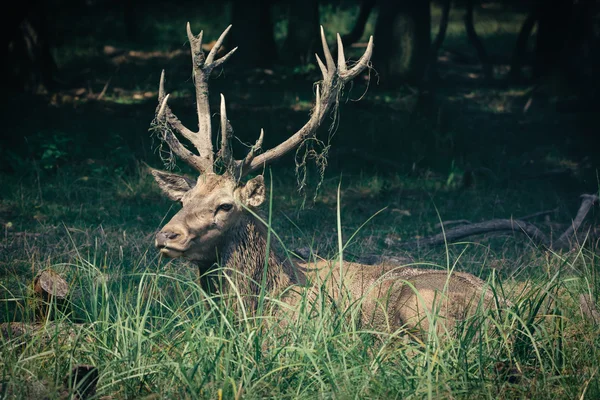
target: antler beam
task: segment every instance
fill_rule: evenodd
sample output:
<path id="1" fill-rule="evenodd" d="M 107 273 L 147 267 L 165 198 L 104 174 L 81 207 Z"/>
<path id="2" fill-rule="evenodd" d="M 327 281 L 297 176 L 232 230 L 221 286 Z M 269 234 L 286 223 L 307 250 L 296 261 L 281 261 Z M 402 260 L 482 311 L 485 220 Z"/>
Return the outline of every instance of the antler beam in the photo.
<path id="1" fill-rule="evenodd" d="M 321 39 L 326 66 L 316 54 L 316 58 L 323 78 L 316 88 L 316 101 L 310 119 L 304 126 L 285 141 L 261 154 L 256 156 L 252 149 L 244 161 L 243 169 L 239 171 L 240 177 L 260 168 L 266 164 L 279 158 L 302 143 L 307 138 L 315 135 L 332 106 L 337 101 L 343 85 L 351 80 L 363 71 L 369 64 L 373 49 L 373 37 L 370 38 L 365 52 L 359 60 L 352 68 L 348 69 L 341 38 L 337 33 L 338 55 L 337 69 L 327 43 L 323 27 L 321 25 Z M 261 131 L 260 144 L 264 135 Z"/>
<path id="2" fill-rule="evenodd" d="M 264 130 L 243 160 L 235 160 L 231 152 L 230 143 L 232 129 L 226 115 L 225 97 L 221 94 L 221 147 L 218 154 L 228 171 L 238 179 L 279 158 L 299 145 L 308 138 L 314 136 L 330 110 L 337 101 L 344 85 L 363 71 L 369 64 L 373 49 L 373 37 L 371 36 L 365 52 L 355 65 L 348 69 L 344 53 L 341 37 L 337 34 L 337 47 L 338 51 L 337 66 L 333 59 L 326 40 L 323 27 L 320 29 L 325 64 L 317 54 L 316 58 L 323 78 L 316 86 L 316 100 L 310 118 L 306 124 L 285 141 L 261 154 L 257 154 L 263 145 Z M 159 89 L 159 108 L 157 112 L 157 121 L 165 120 L 168 126 L 191 142 L 199 152 L 198 156 L 182 145 L 170 129 L 163 129 L 163 137 L 174 153 L 201 173 L 214 173 L 214 159 L 210 113 L 208 98 L 208 79 L 212 70 L 225 62 L 235 52 L 237 46 L 220 59 L 215 59 L 217 53 L 231 27 L 226 28 L 206 57 L 202 49 L 202 31 L 196 38 L 192 33 L 188 22 L 187 31 L 191 49 L 198 118 L 198 132 L 194 132 L 184 126 L 172 112 L 167 104 L 169 96 L 164 93 L 164 70 L 162 74 Z"/>
<path id="3" fill-rule="evenodd" d="M 191 50 L 193 69 L 193 74 L 196 96 L 198 123 L 198 131 L 194 132 L 183 125 L 173 113 L 167 104 L 169 95 L 165 95 L 164 81 L 165 82 L 164 69 L 161 78 L 159 88 L 159 101 L 160 107 L 156 117 L 158 121 L 165 120 L 168 125 L 181 135 L 191 142 L 198 151 L 197 155 L 186 149 L 169 129 L 163 129 L 163 138 L 175 154 L 201 173 L 214 173 L 214 156 L 212 142 L 212 132 L 208 94 L 208 80 L 212 71 L 228 60 L 237 49 L 236 47 L 219 59 L 214 59 L 231 27 L 229 25 L 218 39 L 206 57 L 202 49 L 203 30 L 198 36 L 194 36 L 188 23 L 186 28 Z"/>

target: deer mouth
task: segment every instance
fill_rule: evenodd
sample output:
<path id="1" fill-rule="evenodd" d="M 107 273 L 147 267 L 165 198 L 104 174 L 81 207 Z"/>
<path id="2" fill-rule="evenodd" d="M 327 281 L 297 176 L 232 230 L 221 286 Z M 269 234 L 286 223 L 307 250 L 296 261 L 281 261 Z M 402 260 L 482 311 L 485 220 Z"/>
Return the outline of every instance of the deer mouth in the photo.
<path id="1" fill-rule="evenodd" d="M 178 249 L 167 247 L 163 247 L 159 249 L 161 254 L 170 258 L 177 258 L 182 257 L 185 251 L 185 250 Z"/>
<path id="2" fill-rule="evenodd" d="M 176 242 L 161 237 L 161 233 L 158 233 L 155 242 L 155 246 L 160 252 L 164 256 L 171 258 L 178 258 L 184 256 L 185 252 L 189 250 L 190 244 L 190 238 L 183 242 Z"/>

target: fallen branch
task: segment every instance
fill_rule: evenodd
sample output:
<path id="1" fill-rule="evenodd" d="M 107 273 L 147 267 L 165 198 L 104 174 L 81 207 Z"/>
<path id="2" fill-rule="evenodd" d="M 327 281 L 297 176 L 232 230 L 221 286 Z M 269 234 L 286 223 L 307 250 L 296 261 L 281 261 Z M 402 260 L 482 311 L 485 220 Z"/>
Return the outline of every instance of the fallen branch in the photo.
<path id="1" fill-rule="evenodd" d="M 594 204 L 598 203 L 599 199 L 597 195 L 585 194 L 581 196 L 582 202 L 575 218 L 571 224 L 559 238 L 553 242 L 552 238 L 543 233 L 537 226 L 522 219 L 497 219 L 491 220 L 459 226 L 433 236 L 402 243 L 397 241 L 393 244 L 404 248 L 409 247 L 432 246 L 455 242 L 470 236 L 510 231 L 508 232 L 522 233 L 526 235 L 535 243 L 552 250 L 566 250 L 570 249 L 572 239 L 583 222 L 585 218 Z M 530 218 L 552 212 L 553 210 L 530 215 L 524 218 Z"/>
<path id="2" fill-rule="evenodd" d="M 472 224 L 472 222 L 468 220 L 464 219 L 460 219 L 456 220 L 450 220 L 444 221 L 435 225 L 436 228 L 446 227 L 452 225 L 465 225 Z"/>
<path id="3" fill-rule="evenodd" d="M 459 219 L 457 220 L 450 220 L 444 221 L 435 225 L 435 228 L 447 227 L 453 225 L 469 225 L 473 223 L 469 220 L 465 219 Z M 558 208 L 554 208 L 556 209 L 542 211 L 531 214 L 518 218 L 519 221 L 524 221 L 547 215 L 558 212 Z"/>
<path id="4" fill-rule="evenodd" d="M 594 204 L 598 202 L 599 198 L 595 195 L 584 194 L 580 197 L 582 198 L 582 203 L 575 218 L 572 223 L 567 229 L 559 238 L 554 244 L 556 248 L 560 248 L 564 249 L 569 247 L 571 237 L 573 236 L 583 221 Z"/>
<path id="5" fill-rule="evenodd" d="M 545 216 L 550 214 L 557 213 L 559 209 L 558 208 L 554 208 L 556 209 L 542 211 L 527 215 L 519 218 L 519 220 L 525 221 L 526 220 L 533 219 L 538 217 Z"/>
<path id="6" fill-rule="evenodd" d="M 450 229 L 444 232 L 427 238 L 405 243 L 404 246 L 429 246 L 454 242 L 470 236 L 498 232 L 512 231 L 524 233 L 537 243 L 544 244 L 548 241 L 545 234 L 534 225 L 528 222 L 514 219 L 495 219 L 492 220 L 464 225 Z"/>
<path id="7" fill-rule="evenodd" d="M 112 79 L 112 77 L 110 77 L 107 81 L 99 95 L 97 96 L 96 100 L 101 100 L 104 96 L 106 93 L 110 83 Z"/>

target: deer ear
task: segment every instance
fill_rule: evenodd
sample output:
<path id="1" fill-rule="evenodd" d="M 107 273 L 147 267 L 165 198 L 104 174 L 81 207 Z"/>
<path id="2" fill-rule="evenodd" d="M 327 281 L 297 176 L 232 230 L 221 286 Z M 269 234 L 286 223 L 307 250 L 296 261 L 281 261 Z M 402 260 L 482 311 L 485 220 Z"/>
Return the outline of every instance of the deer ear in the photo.
<path id="1" fill-rule="evenodd" d="M 171 200 L 180 201 L 184 194 L 195 186 L 196 182 L 186 177 L 175 174 L 169 173 L 154 169 L 150 169 L 151 172 L 160 188 Z"/>
<path id="2" fill-rule="evenodd" d="M 264 176 L 260 175 L 248 181 L 242 189 L 241 192 L 241 196 L 242 200 L 247 206 L 256 207 L 260 206 L 264 202 L 266 198 L 266 190 L 263 177 Z"/>

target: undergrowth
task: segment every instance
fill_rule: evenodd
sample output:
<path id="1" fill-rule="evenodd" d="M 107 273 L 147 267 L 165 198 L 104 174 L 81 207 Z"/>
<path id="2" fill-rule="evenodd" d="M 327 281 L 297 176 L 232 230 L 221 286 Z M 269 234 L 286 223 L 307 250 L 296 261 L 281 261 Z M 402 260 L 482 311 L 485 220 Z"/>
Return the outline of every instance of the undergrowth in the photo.
<path id="1" fill-rule="evenodd" d="M 195 269 L 179 261 L 165 262 L 150 249 L 152 237 L 127 239 L 125 230 L 98 227 L 96 231 L 86 232 L 65 226 L 52 230 L 52 237 L 41 239 L 62 246 L 61 253 L 48 253 L 45 261 L 33 256 L 20 268 L 16 259 L 3 272 L 0 287 L 3 321 L 33 322 L 30 276 L 46 266 L 58 271 L 72 287 L 68 312 L 23 336 L 4 335 L 1 343 L 1 395 L 9 398 L 51 397 L 64 398 L 75 390 L 63 384 L 73 366 L 83 364 L 95 366 L 99 372 L 96 397 L 135 398 L 153 395 L 160 398 L 594 398 L 600 395 L 598 326 L 583 314 L 579 302 L 580 294 L 587 294 L 597 301 L 600 294 L 599 258 L 593 244 L 565 254 L 552 254 L 536 248 L 521 252 L 508 272 L 488 260 L 494 253 L 474 244 L 452 246 L 439 254 L 439 263 L 429 261 L 435 257 L 412 263 L 423 268 L 473 270 L 472 263 L 486 270 L 489 288 L 498 299 L 498 310 L 481 309 L 459 325 L 453 337 L 439 336 L 434 328 L 421 337 L 400 330 L 381 333 L 361 324 L 356 317 L 360 303 L 332 304 L 330 298 L 305 299 L 305 307 L 295 314 L 279 299 L 265 294 L 265 306 L 260 314 L 243 309 L 243 303 L 234 289 L 230 297 L 207 292 L 199 284 Z M 353 226 L 357 221 L 335 195 L 333 214 L 332 240 L 329 256 L 352 248 L 352 242 L 364 240 L 362 235 L 375 222 L 370 221 L 360 230 L 347 233 L 343 227 L 346 217 Z M 28 240 L 18 242 L 19 250 L 6 246 L 11 239 L 16 247 L 18 239 L 5 232 L 3 247 L 23 257 Z M 145 190 L 149 177 L 127 178 L 131 190 Z M 291 235 L 276 235 L 284 241 Z M 280 198 L 276 193 L 272 202 L 277 203 Z"/>

